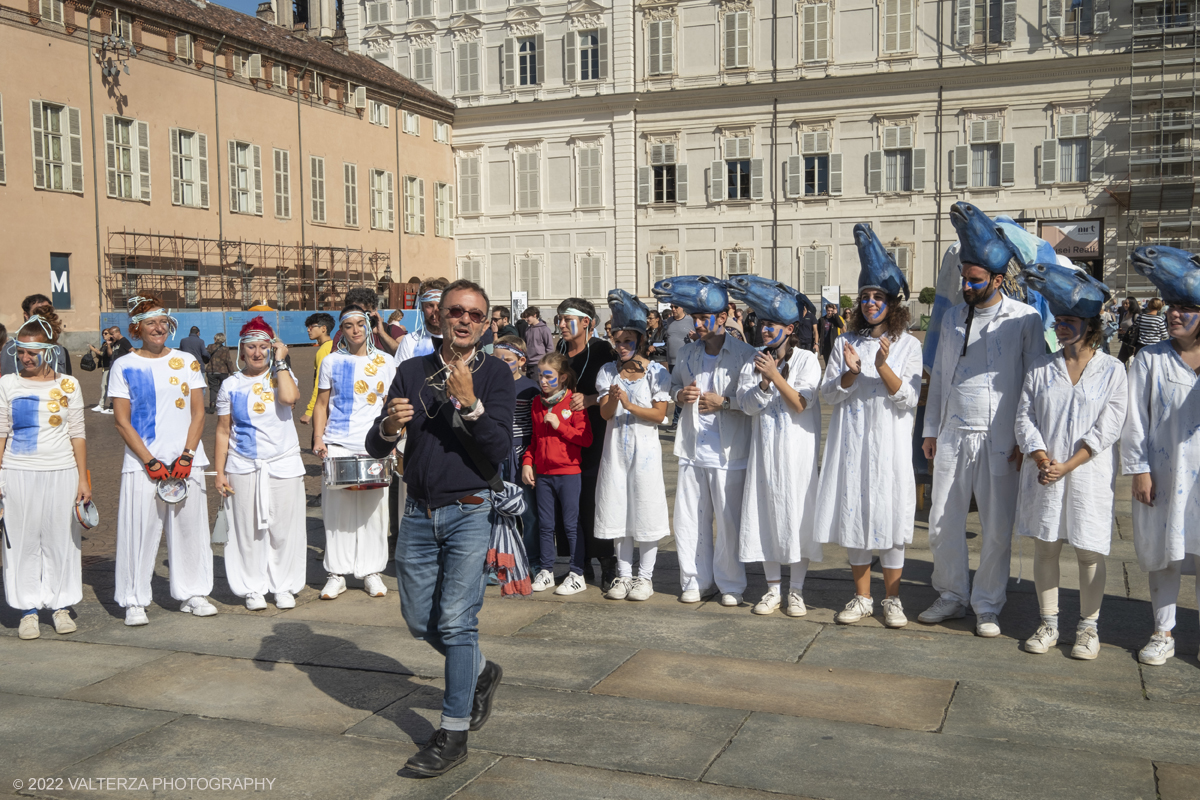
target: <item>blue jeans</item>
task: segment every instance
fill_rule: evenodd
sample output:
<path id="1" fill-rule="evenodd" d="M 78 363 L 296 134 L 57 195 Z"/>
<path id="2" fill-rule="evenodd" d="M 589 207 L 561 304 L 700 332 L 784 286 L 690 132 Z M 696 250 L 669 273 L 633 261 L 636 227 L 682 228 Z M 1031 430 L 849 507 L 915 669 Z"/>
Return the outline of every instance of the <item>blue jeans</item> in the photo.
<path id="1" fill-rule="evenodd" d="M 541 569 L 552 571 L 557 551 L 555 540 L 557 516 L 561 515 L 570 553 L 570 571 L 582 576 L 586 549 L 578 533 L 578 522 L 581 486 L 581 474 L 562 475 L 537 475 L 535 484 L 540 530 L 540 547 Z"/>
<path id="2" fill-rule="evenodd" d="M 485 663 L 478 646 L 478 613 L 483 603 L 486 578 L 484 564 L 490 539 L 492 508 L 489 490 L 476 493 L 486 501 L 480 505 L 453 504 L 432 510 L 430 518 L 425 502 L 411 496 L 407 498 L 398 534 L 395 557 L 403 617 L 414 638 L 426 641 L 445 657 L 444 679 L 445 683 L 441 729 L 457 731 L 468 731 L 477 677 Z"/>

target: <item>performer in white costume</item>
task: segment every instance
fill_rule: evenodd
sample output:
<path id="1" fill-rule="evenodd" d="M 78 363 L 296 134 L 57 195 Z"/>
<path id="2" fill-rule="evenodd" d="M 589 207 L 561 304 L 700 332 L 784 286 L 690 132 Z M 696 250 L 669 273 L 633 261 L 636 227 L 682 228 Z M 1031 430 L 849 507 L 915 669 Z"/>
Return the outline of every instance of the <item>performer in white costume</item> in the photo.
<path id="1" fill-rule="evenodd" d="M 90 503 L 91 493 L 86 464 L 86 448 L 82 394 L 72 377 L 56 372 L 55 358 L 61 325 L 53 310 L 31 316 L 14 334 L 17 371 L 0 377 L 0 500 L 3 504 L 6 525 L 3 550 L 3 573 L 6 603 L 22 612 L 17 634 L 22 640 L 40 637 L 38 609 L 50 609 L 56 632 L 63 635 L 77 630 L 69 608 L 82 599 L 81 554 L 81 527 L 74 514 L 75 503 Z"/>
<path id="2" fill-rule="evenodd" d="M 817 395 L 821 372 L 817 354 L 800 347 L 796 332 L 808 300 L 789 287 L 770 281 L 739 276 L 726 282 L 731 296 L 746 303 L 757 316 L 757 334 L 764 348 L 743 364 L 738 377 L 737 404 L 751 419 L 750 443 L 738 538 L 738 558 L 743 563 L 762 562 L 768 588 L 751 613 L 763 615 L 775 612 L 782 604 L 782 565 L 790 564 L 790 583 L 785 613 L 794 618 L 808 613 L 803 600 L 803 586 L 810 561 L 822 561 L 822 549 L 813 532 L 821 422 L 820 402 Z"/>
<path id="3" fill-rule="evenodd" d="M 170 594 L 182 603 L 180 610 L 200 617 L 216 615 L 217 609 L 206 599 L 213 586 L 213 565 L 206 492 L 202 468 L 209 464 L 201 440 L 205 419 L 203 392 L 198 391 L 205 381 L 200 363 L 184 352 L 166 347 L 166 340 L 174 336 L 178 324 L 156 296 L 131 298 L 129 335 L 143 344 L 115 362 L 110 373 L 109 394 L 113 400 L 116 428 L 126 445 L 120 491 L 115 569 L 115 600 L 126 609 L 125 625 L 147 625 L 146 609 L 152 601 L 151 585 L 162 532 L 167 536 Z M 167 479 L 184 482 L 186 497 L 175 504 L 167 503 L 158 494 L 159 484 Z"/>
<path id="4" fill-rule="evenodd" d="M 1034 575 L 1042 623 L 1023 646 L 1027 653 L 1045 653 L 1058 642 L 1059 559 L 1064 542 L 1070 542 L 1079 564 L 1080 616 L 1071 657 L 1092 660 L 1099 654 L 1098 620 L 1105 586 L 1105 556 L 1109 553 L 1112 530 L 1114 460 L 1113 446 L 1120 436 L 1128 405 L 1125 369 L 1119 360 L 1099 350 L 1104 340 L 1100 314 L 1111 295 L 1106 286 L 1075 267 L 1036 263 L 1023 270 L 1024 281 L 1046 298 L 1055 317 L 1056 337 L 1062 349 L 1034 361 L 1024 382 L 1016 417 L 1016 438 L 1025 458 L 1021 472 L 1016 534 L 1034 539 Z"/>
<path id="5" fill-rule="evenodd" d="M 833 406 L 818 491 L 816 529 L 818 540 L 845 546 L 855 585 L 855 595 L 834 619 L 846 625 L 872 616 L 871 569 L 873 550 L 878 552 L 884 582 L 883 623 L 896 629 L 908 624 L 899 595 L 905 546 L 912 542 L 916 495 L 912 458 L 912 431 L 921 385 L 921 344 L 908 333 L 907 281 L 869 226 L 860 223 L 853 229 L 861 263 L 857 306 L 847 320 L 848 330 L 834 344 L 821 387 L 821 400 Z"/>
<path id="6" fill-rule="evenodd" d="M 1129 409 L 1121 439 L 1121 462 L 1123 473 L 1133 476 L 1133 527 L 1135 548 L 1140 567 L 1148 573 L 1155 628 L 1149 643 L 1139 652 L 1139 662 L 1148 665 L 1162 665 L 1175 654 L 1176 606 L 1183 572 L 1200 573 L 1200 498 L 1195 477 L 1200 470 L 1200 403 L 1196 403 L 1200 350 L 1200 256 L 1168 247 L 1138 247 L 1132 257 L 1133 266 L 1157 285 L 1169 307 L 1167 315 L 1168 340 L 1142 348 L 1133 359 L 1128 375 Z M 1200 602 L 1200 580 L 1197 580 L 1197 598 Z"/>
<path id="7" fill-rule="evenodd" d="M 318 398 L 314 413 L 314 453 L 321 458 L 366 455 L 365 438 L 381 408 L 396 371 L 396 361 L 374 350 L 367 315 L 359 306 L 349 306 L 342 311 L 340 324 L 342 336 L 339 347 L 323 360 L 318 381 Z M 332 600 L 346 590 L 345 574 L 362 580 L 367 595 L 381 598 L 387 591 L 380 574 L 387 566 L 388 505 L 386 489 L 357 489 L 322 486 L 322 500 L 326 537 L 324 564 L 328 579 L 321 593 L 321 599 Z"/>
<path id="8" fill-rule="evenodd" d="M 998 616 L 1006 600 L 1021 455 L 1014 434 L 1016 407 L 1025 374 L 1034 360 L 1046 353 L 1040 317 L 1031 306 L 1004 295 L 999 289 L 1015 250 L 995 232 L 995 224 L 974 206 L 958 201 L 949 213 L 960 239 L 964 303 L 950 309 L 944 316 L 929 386 L 924 422 L 924 455 L 934 461 L 928 535 L 934 562 L 932 584 L 941 596 L 917 618 L 926 625 L 965 616 L 968 602 L 976 614 L 976 635 L 994 637 L 1000 634 Z M 972 588 L 965 526 L 972 496 L 977 502 L 982 528 L 980 561 Z"/>
<path id="9" fill-rule="evenodd" d="M 654 593 L 652 581 L 659 540 L 670 534 L 658 425 L 664 421 L 669 398 L 670 376 L 666 369 L 648 358 L 646 324 L 648 309 L 639 299 L 622 290 L 614 289 L 608 295 L 617 360 L 601 367 L 596 380 L 601 415 L 608 422 L 599 469 L 596 498 L 595 538 L 616 540 L 617 576 L 604 596 L 609 599 L 648 600 Z M 635 543 L 639 552 L 638 576 L 633 577 L 633 554 Z"/>
<path id="10" fill-rule="evenodd" d="M 295 378 L 286 365 L 287 347 L 276 339 L 272 329 L 260 315 L 244 325 L 240 332 L 238 360 L 246 366 L 223 382 L 216 398 L 217 417 L 215 460 L 217 468 L 216 487 L 224 498 L 231 536 L 224 550 L 227 579 L 233 592 L 244 599 L 248 610 L 266 609 L 265 593 L 272 593 L 278 609 L 294 608 L 296 594 L 305 586 L 306 506 L 303 479 L 305 473 L 296 429 L 292 421 L 293 405 L 300 398 Z"/>
<path id="11" fill-rule="evenodd" d="M 439 278 L 427 281 L 421 285 L 418 301 L 419 312 L 415 329 L 400 339 L 395 356 L 395 364 L 397 365 L 410 358 L 428 355 L 434 351 L 434 337 L 440 336 L 439 306 L 443 291 L 448 282 L 444 279 Z"/>

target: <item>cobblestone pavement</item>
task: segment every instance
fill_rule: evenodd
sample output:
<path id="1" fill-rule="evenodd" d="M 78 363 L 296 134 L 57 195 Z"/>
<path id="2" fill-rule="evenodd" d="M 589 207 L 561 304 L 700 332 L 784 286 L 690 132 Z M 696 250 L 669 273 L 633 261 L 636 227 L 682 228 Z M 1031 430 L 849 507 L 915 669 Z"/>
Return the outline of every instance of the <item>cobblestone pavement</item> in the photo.
<path id="1" fill-rule="evenodd" d="M 242 797 L 254 790 L 284 797 L 597 799 L 604 798 L 759 800 L 781 796 L 820 798 L 1050 798 L 1175 800 L 1200 797 L 1200 671 L 1194 578 L 1183 579 L 1177 656 L 1162 667 L 1140 667 L 1135 658 L 1151 627 L 1146 576 L 1136 566 L 1131 539 L 1129 481 L 1120 479 L 1098 660 L 1083 663 L 1067 658 L 1078 601 L 1075 559 L 1063 554 L 1063 643 L 1046 655 L 1027 655 L 1019 645 L 1037 626 L 1030 547 L 1016 547 L 1000 639 L 973 637 L 973 617 L 925 627 L 914 616 L 933 600 L 926 526 L 919 517 L 901 595 L 912 622 L 903 630 L 884 629 L 878 615 L 854 626 L 837 626 L 832 617 L 853 595 L 849 569 L 839 548 L 827 547 L 824 562 L 812 565 L 805 588 L 807 617 L 753 616 L 749 607 L 766 588 L 761 569 L 751 565 L 747 604 L 724 609 L 711 598 L 693 606 L 680 604 L 678 568 L 670 539 L 663 543 L 652 599 L 643 603 L 605 601 L 593 586 L 580 595 L 500 601 L 491 587 L 480 621 L 482 647 L 506 671 L 491 722 L 472 737 L 469 762 L 440 779 L 417 781 L 400 769 L 432 731 L 440 708 L 441 661 L 426 644 L 412 640 L 403 626 L 390 573 L 388 597 L 372 600 L 356 588 L 331 603 L 316 599 L 322 581 L 320 508 L 309 506 L 309 580 L 295 610 L 248 612 L 229 591 L 217 546 L 216 618 L 181 615 L 166 589 L 165 547 L 160 554 L 150 626 L 126 629 L 112 600 L 112 566 L 121 446 L 109 416 L 87 412 L 90 461 L 102 522 L 85 540 L 85 600 L 76 608 L 78 632 L 56 637 L 44 614 L 41 640 L 19 641 L 12 609 L 0 613 L 0 793 L 54 797 Z M 311 349 L 297 348 L 292 355 L 302 387 L 311 385 Z M 673 503 L 675 468 L 664 436 L 668 504 Z M 316 460 L 308 456 L 307 494 L 319 495 Z M 100 376 L 81 375 L 85 395 L 94 403 Z M 973 513 L 967 526 L 975 566 L 979 523 Z M 204 441 L 212 447 L 212 417 Z"/>

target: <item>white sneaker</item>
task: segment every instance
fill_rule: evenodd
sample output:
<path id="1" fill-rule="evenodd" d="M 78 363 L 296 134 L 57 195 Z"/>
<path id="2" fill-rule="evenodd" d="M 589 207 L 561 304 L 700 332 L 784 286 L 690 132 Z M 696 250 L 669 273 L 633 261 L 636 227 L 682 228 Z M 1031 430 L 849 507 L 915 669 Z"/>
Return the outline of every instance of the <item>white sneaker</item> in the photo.
<path id="1" fill-rule="evenodd" d="M 773 592 L 769 590 L 752 609 L 752 613 L 758 615 L 767 615 L 772 613 L 780 607 L 781 603 L 781 595 L 777 592 Z"/>
<path id="2" fill-rule="evenodd" d="M 291 609 L 295 607 L 295 598 L 292 593 L 285 591 L 280 591 L 274 593 L 275 604 L 278 609 Z"/>
<path id="3" fill-rule="evenodd" d="M 330 574 L 326 583 L 320 594 L 320 599 L 325 600 L 333 600 L 346 590 L 346 582 L 343 576 L 334 574 Z"/>
<path id="4" fill-rule="evenodd" d="M 364 590 L 370 597 L 384 597 L 387 593 L 387 589 L 383 582 L 380 573 L 368 574 L 364 579 Z"/>
<path id="5" fill-rule="evenodd" d="M 1073 658 L 1084 660 L 1092 660 L 1098 656 L 1100 648 L 1098 630 L 1096 626 L 1080 624 L 1077 628 L 1076 641 L 1069 655 Z"/>
<path id="6" fill-rule="evenodd" d="M 148 624 L 148 618 L 144 607 L 131 606 L 127 608 L 125 619 L 125 625 L 130 626 L 143 626 Z"/>
<path id="7" fill-rule="evenodd" d="M 856 594 L 840 613 L 835 614 L 835 622 L 842 624 L 850 624 L 872 616 L 873 612 L 873 599 Z"/>
<path id="8" fill-rule="evenodd" d="M 680 602 L 689 604 L 701 602 L 701 592 L 697 589 L 684 590 L 679 598 Z"/>
<path id="9" fill-rule="evenodd" d="M 1024 644 L 1024 648 L 1026 652 L 1037 654 L 1044 654 L 1057 644 L 1059 637 L 1058 629 L 1050 626 L 1043 622 L 1039 627 L 1033 636 L 1026 640 Z"/>
<path id="10" fill-rule="evenodd" d="M 110 415 L 114 414 L 114 410 L 110 408 L 104 408 L 106 409 L 102 409 L 101 413 L 103 414 Z"/>
<path id="11" fill-rule="evenodd" d="M 248 610 L 256 611 L 267 609 L 267 603 L 262 594 L 252 593 L 245 597 L 245 605 Z"/>
<path id="12" fill-rule="evenodd" d="M 882 601 L 883 619 L 885 626 L 891 628 L 901 628 L 907 626 L 908 620 L 904 613 L 901 601 L 897 596 L 890 598 L 886 598 Z"/>
<path id="13" fill-rule="evenodd" d="M 618 577 L 613 581 L 608 590 L 604 595 L 605 598 L 615 600 L 622 600 L 627 598 L 633 585 L 633 577 Z"/>
<path id="14" fill-rule="evenodd" d="M 18 633 L 20 639 L 27 640 L 35 639 L 40 637 L 39 615 L 36 612 L 31 614 L 27 614 L 22 617 L 19 624 Z"/>
<path id="15" fill-rule="evenodd" d="M 800 617 L 807 615 L 807 610 L 801 593 L 791 589 L 788 596 L 788 601 L 785 613 L 791 617 Z"/>
<path id="16" fill-rule="evenodd" d="M 954 599 L 946 597 L 939 597 L 933 604 L 918 616 L 919 621 L 926 624 L 934 624 L 950 619 L 962 618 L 966 616 L 966 607 Z"/>
<path id="17" fill-rule="evenodd" d="M 633 601 L 644 601 L 649 599 L 654 593 L 651 579 L 640 577 L 633 579 L 632 586 L 628 593 L 627 599 Z"/>
<path id="18" fill-rule="evenodd" d="M 562 583 L 557 588 L 554 593 L 556 595 L 564 596 L 573 595 L 585 591 L 587 587 L 583 576 L 574 572 L 570 572 Z"/>
<path id="19" fill-rule="evenodd" d="M 1165 664 L 1167 659 L 1175 655 L 1175 640 L 1166 632 L 1155 632 L 1148 643 L 1138 654 L 1139 661 L 1143 664 L 1157 666 Z"/>
<path id="20" fill-rule="evenodd" d="M 719 602 L 721 606 L 728 607 L 736 607 L 741 605 L 743 599 L 741 594 L 737 593 L 722 593 Z"/>
<path id="21" fill-rule="evenodd" d="M 180 610 L 186 613 L 190 613 L 199 617 L 206 617 L 216 615 L 218 612 L 217 608 L 204 596 L 194 596 L 187 601 L 182 605 Z"/>
<path id="22" fill-rule="evenodd" d="M 67 634 L 77 631 L 76 623 L 71 618 L 69 609 L 64 608 L 55 611 L 52 616 L 56 632 L 57 634 Z"/>
<path id="23" fill-rule="evenodd" d="M 552 571 L 543 569 L 539 571 L 532 582 L 532 591 L 539 592 L 553 588 L 555 584 L 554 575 Z"/>
<path id="24" fill-rule="evenodd" d="M 101 412 L 104 410 L 102 406 L 98 404 L 94 406 L 90 409 L 90 410 L 94 412 Z"/>
<path id="25" fill-rule="evenodd" d="M 994 613 L 981 613 L 977 615 L 976 634 L 981 637 L 986 638 L 994 638 L 1000 635 L 1000 627 L 998 624 L 998 615 Z"/>

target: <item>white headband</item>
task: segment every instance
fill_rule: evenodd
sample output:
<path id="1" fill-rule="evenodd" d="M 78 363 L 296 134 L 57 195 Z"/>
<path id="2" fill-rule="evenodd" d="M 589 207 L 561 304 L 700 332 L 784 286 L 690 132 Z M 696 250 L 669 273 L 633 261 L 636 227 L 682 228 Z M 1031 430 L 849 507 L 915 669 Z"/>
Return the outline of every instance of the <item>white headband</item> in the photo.
<path id="1" fill-rule="evenodd" d="M 365 321 L 369 323 L 370 319 L 366 312 L 357 309 L 353 309 L 343 313 L 339 321 L 339 327 L 344 320 L 349 319 L 361 318 Z M 368 354 L 374 353 L 374 333 L 368 328 L 366 342 Z M 348 352 L 348 348 L 346 344 L 347 337 L 343 335 L 340 340 L 338 346 L 339 351 Z"/>
<path id="2" fill-rule="evenodd" d="M 579 310 L 572 307 L 562 312 L 562 316 L 575 316 L 582 317 L 586 319 L 591 319 L 592 315 L 584 311 Z"/>
<path id="3" fill-rule="evenodd" d="M 421 304 L 432 302 L 435 303 L 440 303 L 443 293 L 443 291 L 439 289 L 431 289 L 420 295 L 418 299 Z"/>
<path id="4" fill-rule="evenodd" d="M 174 338 L 178 329 L 178 320 L 171 316 L 165 307 L 160 306 L 149 310 L 141 314 L 131 315 L 131 323 L 138 324 L 147 319 L 165 316 L 168 320 L 169 326 L 169 334 L 168 338 Z M 148 299 L 146 298 L 136 297 L 130 299 L 131 308 L 135 307 L 140 303 Z"/>

